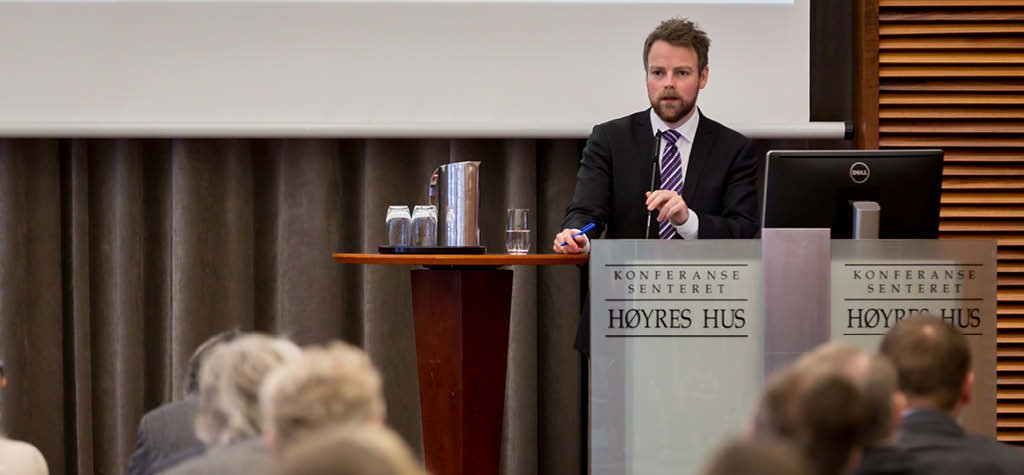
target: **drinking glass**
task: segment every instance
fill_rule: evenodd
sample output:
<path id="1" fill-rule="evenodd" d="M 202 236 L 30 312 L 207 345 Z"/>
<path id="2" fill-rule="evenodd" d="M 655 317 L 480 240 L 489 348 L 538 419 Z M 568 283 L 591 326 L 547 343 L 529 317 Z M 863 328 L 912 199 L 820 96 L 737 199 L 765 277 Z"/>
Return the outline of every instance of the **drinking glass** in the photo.
<path id="1" fill-rule="evenodd" d="M 506 233 L 506 247 L 509 254 L 516 255 L 524 255 L 528 253 L 531 246 L 529 220 L 529 209 L 508 209 L 508 215 Z"/>
<path id="2" fill-rule="evenodd" d="M 393 205 L 388 207 L 386 218 L 388 233 L 388 244 L 391 246 L 408 246 L 410 241 L 410 233 L 409 231 L 411 219 L 408 206 L 402 205 Z"/>
<path id="3" fill-rule="evenodd" d="M 432 246 L 436 246 L 437 240 L 437 215 L 436 206 L 430 205 L 416 205 L 413 211 L 412 218 L 411 246 L 415 247 Z"/>

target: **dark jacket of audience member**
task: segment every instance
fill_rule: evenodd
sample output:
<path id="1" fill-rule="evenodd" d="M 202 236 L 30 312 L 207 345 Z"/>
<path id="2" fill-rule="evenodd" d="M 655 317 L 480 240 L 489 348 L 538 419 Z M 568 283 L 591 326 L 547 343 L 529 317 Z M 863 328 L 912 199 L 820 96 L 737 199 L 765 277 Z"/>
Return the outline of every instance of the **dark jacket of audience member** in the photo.
<path id="1" fill-rule="evenodd" d="M 165 459 L 177 453 L 189 451 L 203 446 L 194 433 L 193 424 L 197 409 L 196 398 L 190 396 L 183 400 L 170 402 L 155 409 L 144 415 L 139 425 L 136 447 L 130 458 L 126 472 L 127 475 L 147 475 L 155 473 L 154 469 Z"/>
<path id="2" fill-rule="evenodd" d="M 916 473 L 972 475 L 977 474 L 1024 474 L 1024 451 L 998 442 L 990 438 L 967 434 L 956 420 L 964 406 L 970 401 L 973 378 L 969 345 L 962 334 L 939 318 L 923 315 L 904 319 L 884 337 L 879 351 L 891 359 L 898 372 L 900 387 L 907 397 L 908 410 L 901 427 L 900 446 L 914 454 Z"/>
<path id="3" fill-rule="evenodd" d="M 1017 448 L 997 442 L 987 437 L 969 434 L 949 415 L 940 411 L 926 409 L 913 411 L 904 418 L 900 444 L 905 449 L 916 455 L 917 473 L 924 475 L 953 473 L 965 475 L 985 474 L 1000 475 L 1024 474 L 1024 452 Z"/>
<path id="4" fill-rule="evenodd" d="M 138 429 L 136 447 L 129 460 L 125 475 L 149 475 L 169 466 L 167 462 L 180 460 L 203 451 L 203 445 L 195 435 L 193 422 L 197 412 L 198 373 L 202 361 L 215 346 L 233 339 L 240 333 L 236 330 L 219 333 L 203 342 L 193 353 L 187 365 L 185 383 L 186 395 L 184 399 L 167 403 L 154 409 L 143 416 Z"/>
<path id="5" fill-rule="evenodd" d="M 894 446 L 873 446 L 865 448 L 860 464 L 853 475 L 913 475 L 919 473 L 914 470 L 915 466 L 912 453 L 900 447 Z"/>

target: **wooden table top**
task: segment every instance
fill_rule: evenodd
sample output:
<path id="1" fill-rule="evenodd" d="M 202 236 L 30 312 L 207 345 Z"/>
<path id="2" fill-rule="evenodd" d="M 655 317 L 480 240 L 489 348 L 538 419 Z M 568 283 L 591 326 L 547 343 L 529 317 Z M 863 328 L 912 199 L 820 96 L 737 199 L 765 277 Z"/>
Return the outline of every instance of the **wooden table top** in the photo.
<path id="1" fill-rule="evenodd" d="M 563 254 L 534 254 L 520 255 L 498 254 L 459 255 L 443 254 L 385 254 L 335 253 L 331 255 L 336 262 L 350 264 L 397 264 L 435 266 L 495 266 L 518 265 L 558 265 L 581 264 L 586 263 L 590 255 L 584 254 L 569 255 Z"/>

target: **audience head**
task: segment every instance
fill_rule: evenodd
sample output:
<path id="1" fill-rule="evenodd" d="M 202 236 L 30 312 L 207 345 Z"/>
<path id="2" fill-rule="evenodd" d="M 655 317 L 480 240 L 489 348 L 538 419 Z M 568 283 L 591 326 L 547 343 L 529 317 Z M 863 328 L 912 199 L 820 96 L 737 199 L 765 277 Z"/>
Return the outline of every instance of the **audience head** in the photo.
<path id="1" fill-rule="evenodd" d="M 673 18 L 662 22 L 647 36 L 644 44 L 643 61 L 645 72 L 648 67 L 648 58 L 653 44 L 658 41 L 663 41 L 673 46 L 691 48 L 695 51 L 698 61 L 698 73 L 703 75 L 708 64 L 708 53 L 710 45 L 710 40 L 706 32 L 702 31 L 694 22 L 686 19 Z"/>
<path id="2" fill-rule="evenodd" d="M 272 370 L 300 356 L 301 350 L 293 343 L 285 339 L 261 334 L 245 334 L 228 343 L 216 346 L 201 364 L 199 379 L 198 413 L 196 419 L 196 432 L 198 437 L 207 447 L 228 445 L 237 441 L 260 435 L 262 431 L 258 397 L 261 384 Z"/>
<path id="3" fill-rule="evenodd" d="M 764 438 L 753 440 L 737 440 L 729 442 L 717 450 L 702 473 L 704 475 L 747 475 L 751 474 L 768 475 L 811 475 L 811 471 L 801 455 L 799 450 L 789 443 L 776 439 Z"/>
<path id="4" fill-rule="evenodd" d="M 305 349 L 301 357 L 283 366 L 270 376 L 261 390 L 260 397 L 268 445 L 278 454 L 306 433 L 319 430 L 331 425 L 345 423 L 382 424 L 385 414 L 385 406 L 381 386 L 381 377 L 365 352 L 351 345 L 339 341 L 324 347 L 313 347 Z"/>
<path id="5" fill-rule="evenodd" d="M 199 386 L 199 373 L 200 367 L 204 359 L 211 353 L 212 349 L 221 344 L 230 342 L 242 333 L 236 329 L 221 332 L 214 335 L 199 345 L 190 358 L 187 364 L 185 383 L 185 389 L 186 395 L 194 395 L 198 394 Z"/>
<path id="6" fill-rule="evenodd" d="M 328 428 L 304 438 L 287 451 L 281 465 L 281 473 L 285 475 L 424 475 L 425 471 L 404 441 L 394 432 L 384 426 L 353 423 Z"/>
<path id="7" fill-rule="evenodd" d="M 0 362 L 0 389 L 2 389 L 6 386 L 7 382 L 6 380 L 5 373 L 4 363 L 1 359 Z"/>
<path id="8" fill-rule="evenodd" d="M 796 371 L 812 376 L 818 374 L 836 374 L 844 377 L 859 390 L 866 406 L 867 414 L 864 441 L 867 445 L 878 445 L 892 442 L 905 406 L 905 398 L 899 390 L 896 370 L 886 357 L 872 354 L 856 346 L 845 343 L 834 342 L 821 345 L 803 356 L 796 363 Z"/>
<path id="9" fill-rule="evenodd" d="M 858 465 L 860 452 L 863 447 L 868 416 L 868 409 L 860 391 L 850 380 L 841 375 L 832 373 L 823 375 L 807 383 L 799 400 L 799 404 L 796 411 L 797 423 L 796 442 L 817 475 L 832 475 L 850 473 Z"/>
<path id="10" fill-rule="evenodd" d="M 917 408 L 932 408 L 956 415 L 969 400 L 973 374 L 970 369 L 971 363 L 970 351 L 965 336 L 941 319 L 927 315 L 916 315 L 903 320 L 887 333 L 880 346 L 880 352 L 892 361 L 897 371 L 900 389 L 907 395 L 909 406 Z"/>
<path id="11" fill-rule="evenodd" d="M 755 421 L 755 434 L 782 438 L 796 443 L 817 474 L 834 474 L 847 472 L 855 466 L 861 448 L 891 438 L 898 411 L 894 411 L 896 395 L 894 373 L 885 360 L 871 355 L 851 345 L 831 343 L 819 347 L 772 375 L 763 394 Z M 880 375 L 872 374 L 877 369 Z"/>

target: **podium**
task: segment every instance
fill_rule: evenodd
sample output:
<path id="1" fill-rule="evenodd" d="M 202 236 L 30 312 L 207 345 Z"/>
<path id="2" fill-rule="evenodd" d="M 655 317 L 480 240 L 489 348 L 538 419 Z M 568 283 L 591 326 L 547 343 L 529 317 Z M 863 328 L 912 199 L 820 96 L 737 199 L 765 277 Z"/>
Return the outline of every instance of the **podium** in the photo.
<path id="1" fill-rule="evenodd" d="M 996 243 L 990 240 L 830 240 L 828 229 L 763 229 L 761 240 L 593 240 L 590 264 L 591 314 L 591 467 L 593 475 L 698 473 L 714 448 L 730 437 L 741 435 L 748 426 L 766 374 L 826 341 L 845 341 L 874 352 L 884 333 L 902 318 L 924 311 L 939 316 L 965 334 L 972 351 L 975 399 L 965 408 L 963 424 L 973 432 L 995 435 Z"/>
<path id="2" fill-rule="evenodd" d="M 418 265 L 427 268 L 410 270 L 426 469 L 438 475 L 495 475 L 499 473 L 501 435 L 506 375 L 513 277 L 512 270 L 500 267 L 515 265 L 564 265 L 586 263 L 587 255 L 510 255 L 496 254 L 474 255 L 349 254 L 337 253 L 332 256 L 339 264 Z"/>

